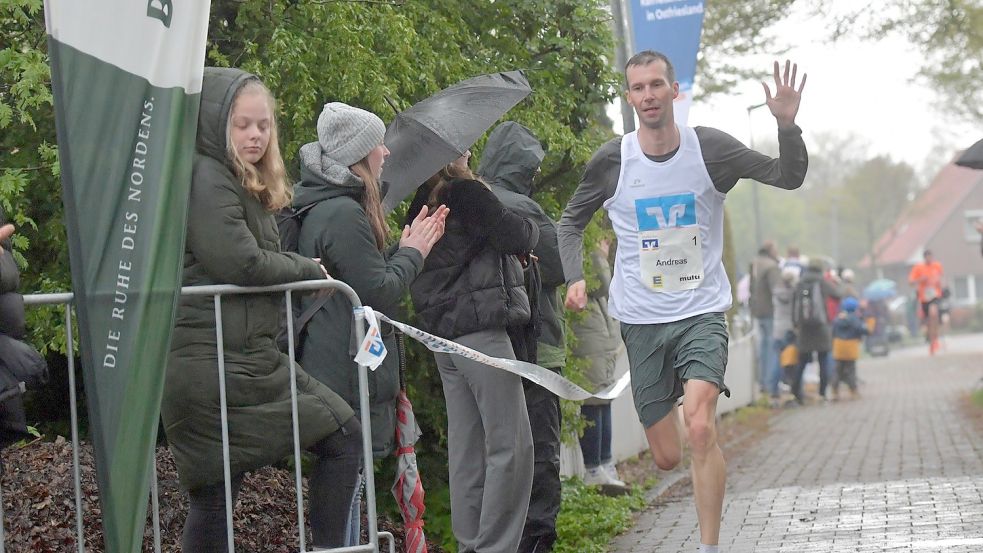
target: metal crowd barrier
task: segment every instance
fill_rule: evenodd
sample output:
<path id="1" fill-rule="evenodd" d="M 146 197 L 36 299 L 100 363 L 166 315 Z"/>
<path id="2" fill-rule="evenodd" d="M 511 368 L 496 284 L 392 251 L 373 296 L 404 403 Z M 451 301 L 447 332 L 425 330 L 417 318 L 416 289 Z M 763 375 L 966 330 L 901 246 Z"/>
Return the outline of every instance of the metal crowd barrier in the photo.
<path id="1" fill-rule="evenodd" d="M 312 280 L 265 287 L 242 287 L 231 285 L 218 285 L 182 287 L 181 296 L 214 296 L 221 410 L 228 546 L 229 553 L 235 553 L 232 498 L 225 377 L 225 365 L 221 307 L 221 297 L 229 295 L 284 292 L 286 313 L 292 313 L 292 293 L 331 289 L 344 293 L 352 304 L 355 316 L 356 343 L 361 343 L 365 332 L 360 299 L 351 287 L 339 280 Z M 363 483 L 365 488 L 368 531 L 368 543 L 355 546 L 329 549 L 307 549 L 302 489 L 301 456 L 297 402 L 293 317 L 287 316 L 287 325 L 291 378 L 291 393 L 296 496 L 298 520 L 300 553 L 326 552 L 345 553 L 379 552 L 380 538 L 386 538 L 389 553 L 395 553 L 395 542 L 392 533 L 378 531 L 374 477 L 372 466 L 372 440 L 368 393 L 367 366 L 358 364 L 364 469 Z M 79 456 L 78 417 L 76 404 L 74 351 L 72 329 L 72 310 L 73 294 L 69 293 L 25 295 L 25 305 L 65 304 L 66 341 L 70 395 L 70 407 L 75 495 L 77 552 L 85 553 L 83 530 L 82 497 Z M 160 553 L 161 546 L 156 462 L 153 458 L 151 499 L 154 551 Z M 4 541 L 2 498 L 0 494 L 0 553 L 4 553 Z"/>

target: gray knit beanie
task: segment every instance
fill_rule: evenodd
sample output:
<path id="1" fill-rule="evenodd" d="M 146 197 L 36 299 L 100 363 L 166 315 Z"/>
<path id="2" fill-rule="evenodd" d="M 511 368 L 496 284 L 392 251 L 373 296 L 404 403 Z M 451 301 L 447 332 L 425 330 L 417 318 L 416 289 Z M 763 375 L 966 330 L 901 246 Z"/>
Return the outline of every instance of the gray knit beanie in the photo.
<path id="1" fill-rule="evenodd" d="M 325 105 L 318 119 L 317 126 L 318 141 L 321 147 L 322 154 L 348 167 L 366 157 L 371 150 L 383 142 L 386 129 L 381 119 L 373 113 L 337 101 Z"/>

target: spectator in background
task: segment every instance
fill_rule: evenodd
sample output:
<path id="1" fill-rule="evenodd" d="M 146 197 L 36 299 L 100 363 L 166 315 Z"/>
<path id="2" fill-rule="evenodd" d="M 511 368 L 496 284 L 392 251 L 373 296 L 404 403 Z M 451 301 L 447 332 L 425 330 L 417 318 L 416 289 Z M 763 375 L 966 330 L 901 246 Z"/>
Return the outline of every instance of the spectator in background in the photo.
<path id="1" fill-rule="evenodd" d="M 539 329 L 534 348 L 524 347 L 528 351 L 534 349 L 536 364 L 560 374 L 566 361 L 563 313 L 557 288 L 565 282 L 556 236 L 556 225 L 532 198 L 534 180 L 539 173 L 545 153 L 539 141 L 529 128 L 512 121 L 506 121 L 495 127 L 487 140 L 477 172 L 490 186 L 491 190 L 506 208 L 536 223 L 539 229 L 539 238 L 532 251 L 538 260 L 540 287 L 533 317 L 538 317 L 533 327 Z M 556 521 L 561 501 L 560 463 L 560 405 L 558 397 L 541 386 L 524 379 L 522 383 L 533 437 L 535 462 L 532 490 L 527 518 L 517 553 L 548 553 L 557 539 Z M 518 356 L 517 339 L 512 331 L 513 345 Z M 527 290 L 531 297 L 537 291 Z"/>
<path id="2" fill-rule="evenodd" d="M 608 315 L 607 305 L 608 291 L 611 280 L 611 268 L 608 260 L 610 239 L 602 239 L 591 256 L 591 264 L 599 284 L 596 289 L 589 291 L 584 316 L 571 324 L 571 330 L 576 338 L 576 345 L 572 351 L 573 355 L 588 362 L 584 375 L 596 390 L 612 385 L 618 377 L 615 364 L 625 348 L 621 338 L 618 323 Z M 581 404 L 581 411 L 588 424 L 580 441 L 586 472 L 584 484 L 593 485 L 622 487 L 626 484 L 619 479 L 611 451 L 612 430 L 611 401 L 592 398 Z"/>
<path id="3" fill-rule="evenodd" d="M 774 324 L 772 338 L 772 347 L 775 358 L 775 370 L 769 376 L 767 390 L 771 397 L 771 406 L 777 408 L 780 404 L 780 398 L 779 385 L 784 367 L 798 364 L 796 355 L 796 363 L 782 362 L 782 354 L 789 345 L 794 345 L 796 340 L 792 309 L 795 290 L 798 282 L 798 271 L 790 266 L 781 270 L 780 278 L 773 284 L 772 295 L 774 310 Z"/>
<path id="4" fill-rule="evenodd" d="M 766 393 L 770 390 L 768 383 L 771 375 L 776 371 L 776 363 L 773 344 L 774 309 L 772 295 L 772 290 L 780 280 L 780 273 L 777 247 L 773 241 L 769 240 L 763 243 L 751 264 L 750 277 L 750 307 L 752 316 L 757 320 L 759 336 L 758 357 L 758 376 L 757 381 L 761 392 Z"/>
<path id="5" fill-rule="evenodd" d="M 800 252 L 798 247 L 793 245 L 788 245 L 786 252 L 786 257 L 781 261 L 780 266 L 781 269 L 790 268 L 797 272 L 796 276 L 800 277 L 806 261 L 804 258 L 800 257 Z"/>
<path id="6" fill-rule="evenodd" d="M 819 365 L 819 394 L 822 400 L 826 399 L 826 389 L 831 376 L 830 371 L 832 340 L 830 324 L 826 310 L 826 298 L 839 298 L 839 291 L 823 274 L 824 269 L 823 262 L 817 258 L 811 260 L 804 270 L 796 288 L 793 304 L 793 321 L 796 331 L 799 354 L 799 365 L 793 385 L 793 392 L 801 405 L 804 401 L 802 377 L 807 364 L 815 357 Z"/>
<path id="7" fill-rule="evenodd" d="M 860 298 L 860 294 L 856 286 L 855 279 L 855 275 L 854 271 L 848 268 L 844 268 L 840 273 L 840 278 L 841 282 L 840 284 L 842 296 L 845 298 L 849 297 Z"/>
<path id="8" fill-rule="evenodd" d="M 836 366 L 837 378 L 833 385 L 832 395 L 834 400 L 839 400 L 839 387 L 840 381 L 846 383 L 850 390 L 852 399 L 859 397 L 857 385 L 856 364 L 859 358 L 861 340 L 868 332 L 866 325 L 857 313 L 859 304 L 855 297 L 848 296 L 841 303 L 841 310 L 833 324 L 832 333 L 833 337 L 832 348 L 832 353 Z"/>

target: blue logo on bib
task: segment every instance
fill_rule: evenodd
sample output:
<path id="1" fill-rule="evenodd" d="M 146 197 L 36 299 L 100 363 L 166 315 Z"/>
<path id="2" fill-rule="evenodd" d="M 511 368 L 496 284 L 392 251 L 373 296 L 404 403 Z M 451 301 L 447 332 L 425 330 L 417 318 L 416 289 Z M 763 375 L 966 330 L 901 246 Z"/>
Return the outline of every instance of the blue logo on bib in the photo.
<path id="1" fill-rule="evenodd" d="M 691 226 L 697 224 L 695 197 L 693 193 L 639 199 L 635 200 L 635 205 L 638 227 L 640 231 L 677 227 Z"/>

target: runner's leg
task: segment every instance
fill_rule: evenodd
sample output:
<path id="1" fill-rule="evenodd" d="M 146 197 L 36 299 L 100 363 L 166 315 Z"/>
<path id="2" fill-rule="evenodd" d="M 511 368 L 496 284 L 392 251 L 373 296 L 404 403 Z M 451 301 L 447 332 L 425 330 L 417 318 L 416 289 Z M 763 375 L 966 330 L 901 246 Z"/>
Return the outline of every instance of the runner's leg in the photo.
<path id="1" fill-rule="evenodd" d="M 669 414 L 645 430 L 646 436 L 653 458 L 660 469 L 665 470 L 672 470 L 680 463 L 682 456 L 682 435 L 680 427 L 677 407 L 673 407 Z"/>
<path id="2" fill-rule="evenodd" d="M 716 419 L 716 405 L 720 391 L 715 383 L 697 380 L 690 380 L 685 383 L 686 393 L 683 400 L 683 409 L 687 435 L 692 453 L 692 472 L 695 501 L 700 528 L 701 543 L 709 545 L 718 544 L 726 475 L 726 464 L 718 443 L 715 423 Z"/>

